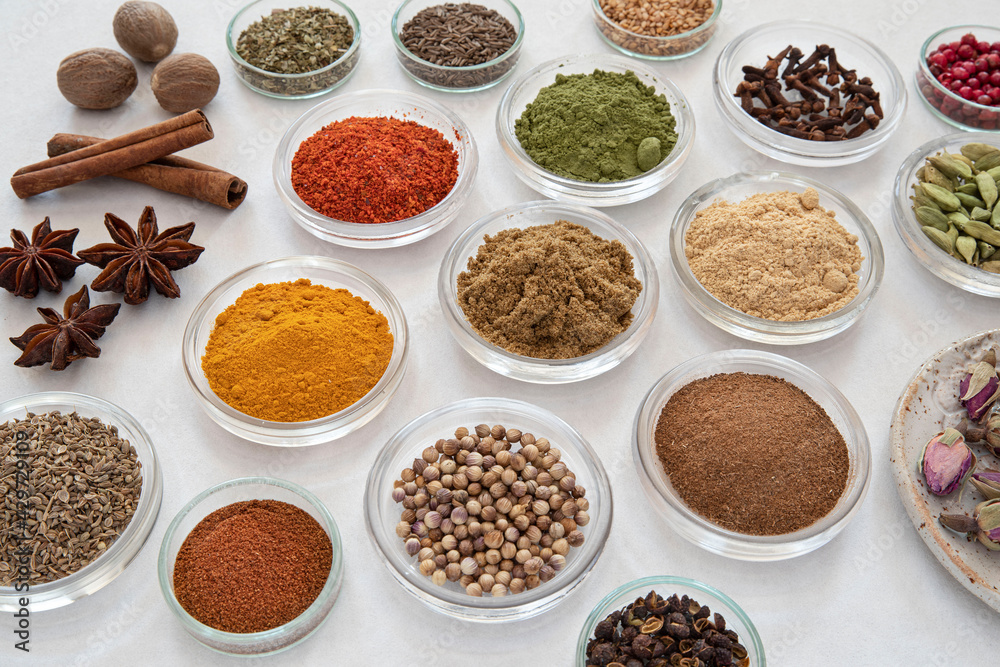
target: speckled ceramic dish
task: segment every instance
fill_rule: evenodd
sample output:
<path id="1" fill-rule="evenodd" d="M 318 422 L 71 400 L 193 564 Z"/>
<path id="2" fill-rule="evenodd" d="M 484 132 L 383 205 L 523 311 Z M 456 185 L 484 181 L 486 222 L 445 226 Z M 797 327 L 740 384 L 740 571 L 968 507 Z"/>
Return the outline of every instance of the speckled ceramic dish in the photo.
<path id="1" fill-rule="evenodd" d="M 918 469 L 918 462 L 925 443 L 946 426 L 956 426 L 964 413 L 957 399 L 957 387 L 964 373 L 993 345 L 1000 345 L 1000 328 L 969 336 L 936 353 L 920 367 L 900 397 L 893 414 L 891 430 L 890 456 L 901 500 L 920 536 L 937 559 L 957 581 L 995 610 L 1000 612 L 1000 571 L 996 554 L 987 550 L 980 543 L 943 528 L 937 518 L 946 506 L 951 513 L 965 512 L 970 514 L 976 504 L 984 499 L 971 484 L 963 490 L 960 507 L 956 507 L 957 494 L 941 497 L 930 494 Z M 990 464 L 995 462 L 982 448 L 971 445 L 980 458 Z"/>

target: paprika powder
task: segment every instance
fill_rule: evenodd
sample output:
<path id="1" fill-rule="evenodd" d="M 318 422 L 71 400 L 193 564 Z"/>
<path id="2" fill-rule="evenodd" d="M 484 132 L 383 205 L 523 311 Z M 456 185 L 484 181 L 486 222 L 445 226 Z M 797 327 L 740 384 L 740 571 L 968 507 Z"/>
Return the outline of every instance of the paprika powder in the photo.
<path id="1" fill-rule="evenodd" d="M 442 201 L 454 187 L 458 177 L 458 153 L 439 131 L 415 122 L 389 117 L 351 117 L 331 123 L 301 143 L 292 161 L 291 180 L 295 192 L 310 208 L 323 215 L 339 220 L 357 223 L 380 223 L 397 221 L 420 214 Z"/>
<path id="2" fill-rule="evenodd" d="M 318 419 L 342 410 L 357 402 L 375 386 L 387 368 L 392 354 L 394 340 L 386 317 L 367 302 L 344 289 L 335 289 L 303 279 L 292 282 L 259 284 L 245 291 L 236 301 L 217 317 L 202 359 L 202 369 L 214 393 L 228 405 L 250 416 L 270 421 L 294 422 Z"/>

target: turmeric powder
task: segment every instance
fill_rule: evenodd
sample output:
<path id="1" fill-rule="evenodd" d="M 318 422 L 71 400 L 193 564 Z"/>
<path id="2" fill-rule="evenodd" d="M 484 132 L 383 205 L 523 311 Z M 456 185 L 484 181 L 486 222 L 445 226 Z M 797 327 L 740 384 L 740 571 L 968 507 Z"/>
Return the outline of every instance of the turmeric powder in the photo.
<path id="1" fill-rule="evenodd" d="M 219 398 L 232 407 L 253 417 L 270 421 L 294 422 L 318 419 L 342 410 L 357 402 L 379 381 L 388 366 L 393 347 L 393 337 L 386 317 L 361 298 L 344 289 L 333 289 L 302 278 L 293 282 L 259 284 L 245 291 L 235 302 L 217 317 L 202 359 L 202 368 L 212 389 Z"/>

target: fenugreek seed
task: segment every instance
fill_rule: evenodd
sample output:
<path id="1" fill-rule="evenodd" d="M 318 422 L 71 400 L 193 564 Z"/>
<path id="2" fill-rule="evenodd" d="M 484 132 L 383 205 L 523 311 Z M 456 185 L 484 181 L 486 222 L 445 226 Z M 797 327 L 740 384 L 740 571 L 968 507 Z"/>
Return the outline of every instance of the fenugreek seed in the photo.
<path id="1" fill-rule="evenodd" d="M 480 584 L 476 582 L 471 582 L 466 588 L 466 593 L 471 596 L 481 597 L 483 592 Z"/>

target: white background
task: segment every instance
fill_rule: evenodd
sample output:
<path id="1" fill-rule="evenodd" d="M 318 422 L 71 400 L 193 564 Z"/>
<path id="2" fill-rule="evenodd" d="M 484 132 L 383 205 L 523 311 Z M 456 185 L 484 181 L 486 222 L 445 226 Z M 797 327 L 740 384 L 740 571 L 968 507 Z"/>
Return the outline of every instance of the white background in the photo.
<path id="1" fill-rule="evenodd" d="M 111 400 L 136 416 L 151 433 L 162 462 L 165 487 L 160 516 L 144 549 L 123 575 L 97 594 L 61 609 L 32 616 L 31 656 L 13 650 L 12 618 L 0 618 L 0 664 L 161 665 L 237 664 L 195 643 L 169 614 L 156 581 L 156 555 L 166 526 L 182 505 L 209 486 L 237 476 L 269 474 L 305 485 L 328 505 L 345 537 L 345 578 L 342 593 L 324 626 L 311 639 L 266 664 L 457 665 L 569 665 L 582 622 L 599 599 L 623 582 L 657 573 L 692 577 L 720 588 L 740 603 L 758 626 L 771 665 L 938 665 L 990 663 L 1000 642 L 1000 626 L 993 612 L 948 575 L 919 540 L 897 495 L 887 452 L 890 411 L 909 377 L 928 356 L 957 338 L 1000 325 L 997 301 L 964 293 L 929 274 L 910 256 L 894 230 L 888 213 L 892 181 L 905 156 L 925 141 L 951 131 L 916 99 L 912 80 L 918 49 L 929 33 L 949 24 L 988 22 L 994 2 L 907 0 L 872 2 L 865 0 L 729 0 L 718 33 L 705 51 L 687 60 L 652 66 L 680 86 L 697 114 L 695 147 L 679 178 L 647 201 L 607 210 L 639 236 L 657 260 L 662 285 L 660 307 L 652 331 L 635 356 L 600 378 L 568 386 L 546 387 L 512 381 L 482 368 L 458 347 L 444 327 L 434 287 L 440 259 L 455 236 L 490 210 L 541 197 L 518 181 L 501 158 L 493 117 L 504 87 L 468 96 L 425 93 L 456 110 L 472 128 L 482 159 L 473 195 L 456 221 L 433 237 L 410 246 L 387 250 L 350 250 L 320 242 L 291 222 L 275 192 L 270 168 L 283 129 L 316 101 L 277 101 L 243 87 L 230 66 L 223 31 L 242 0 L 164 0 L 180 29 L 176 52 L 202 53 L 218 66 L 222 80 L 218 96 L 205 108 L 217 138 L 184 152 L 186 156 L 228 169 L 249 182 L 249 195 L 239 210 L 228 212 L 134 184 L 100 179 L 21 201 L 10 191 L 0 196 L 0 227 L 28 230 L 48 215 L 55 229 L 80 227 L 76 250 L 108 240 L 101 219 L 108 210 L 135 224 L 144 205 L 154 205 L 161 228 L 197 221 L 193 241 L 207 248 L 198 263 L 175 274 L 183 298 L 171 301 L 154 294 L 143 306 L 125 306 L 101 342 L 102 358 L 77 362 L 62 373 L 11 366 L 19 352 L 4 341 L 0 350 L 0 400 L 42 390 L 75 390 Z M 724 127 L 711 99 L 711 67 L 724 44 L 752 24 L 804 16 L 851 29 L 879 44 L 893 58 L 906 80 L 910 99 L 903 125 L 883 150 L 862 164 L 834 169 L 791 168 L 841 189 L 869 214 L 886 248 L 886 278 L 867 315 L 847 332 L 824 342 L 789 349 L 755 346 L 716 329 L 683 303 L 669 270 L 666 230 L 685 195 L 712 179 L 743 170 L 784 168 L 746 148 Z M 581 431 L 603 458 L 615 495 L 615 521 L 603 555 L 590 576 L 564 603 L 543 617 L 502 627 L 461 623 L 431 612 L 402 591 L 382 565 L 367 537 L 360 509 L 366 476 L 380 446 L 402 425 L 433 407 L 482 394 L 521 398 L 551 410 Z M 740 347 L 759 347 L 788 355 L 827 377 L 849 398 L 863 419 L 872 442 L 874 463 L 870 493 L 856 518 L 838 538 L 811 555 L 776 563 L 744 563 L 709 554 L 670 533 L 639 488 L 630 452 L 630 425 L 644 393 L 666 371 L 697 354 Z M 355 264 L 383 280 L 402 302 L 412 333 L 409 366 L 398 394 L 376 420 L 341 441 L 304 449 L 275 449 L 242 441 L 222 430 L 201 411 L 183 375 L 180 350 L 184 323 L 202 295 L 226 276 L 254 262 L 300 253 L 329 255 Z M 3 110 L 1 165 L 5 174 L 45 157 L 45 141 L 57 131 L 111 137 L 167 118 L 147 88 L 151 66 L 139 64 L 139 88 L 123 106 L 109 111 L 80 111 L 61 98 L 54 79 L 59 61 L 71 52 L 90 47 L 118 48 L 110 25 L 118 0 L 5 0 L 0 4 Z M 519 0 L 528 26 L 517 76 L 543 61 L 573 52 L 610 52 L 593 27 L 589 0 Z M 359 71 L 336 95 L 378 86 L 426 92 L 406 77 L 395 61 L 388 25 L 396 0 L 351 0 L 364 30 Z M 62 299 L 96 276 L 96 268 L 84 265 L 59 297 L 44 293 L 31 302 L 0 293 L 0 329 L 5 337 L 17 335 L 36 320 L 35 306 L 61 307 Z M 113 295 L 97 293 L 93 303 L 110 303 Z"/>

